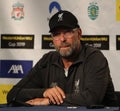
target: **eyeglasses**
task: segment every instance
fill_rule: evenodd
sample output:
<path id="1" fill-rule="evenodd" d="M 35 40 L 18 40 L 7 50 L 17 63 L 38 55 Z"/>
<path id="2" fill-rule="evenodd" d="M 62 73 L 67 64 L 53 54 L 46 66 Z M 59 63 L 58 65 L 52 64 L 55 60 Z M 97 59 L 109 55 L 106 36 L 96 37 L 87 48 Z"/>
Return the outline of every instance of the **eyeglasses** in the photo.
<path id="1" fill-rule="evenodd" d="M 77 29 L 77 28 L 73 29 L 69 29 L 60 31 L 52 32 L 51 35 L 54 41 L 55 40 L 58 41 L 56 40 L 61 40 L 61 33 L 65 34 L 64 35 L 64 38 L 67 39 L 73 38 L 72 37 L 74 33 Z"/>

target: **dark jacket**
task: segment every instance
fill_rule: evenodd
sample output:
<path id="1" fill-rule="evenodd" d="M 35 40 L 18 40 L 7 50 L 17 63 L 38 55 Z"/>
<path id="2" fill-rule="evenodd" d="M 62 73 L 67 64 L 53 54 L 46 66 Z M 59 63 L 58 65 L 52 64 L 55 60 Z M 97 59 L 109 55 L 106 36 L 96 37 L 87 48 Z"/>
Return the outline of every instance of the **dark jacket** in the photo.
<path id="1" fill-rule="evenodd" d="M 43 92 L 48 88 L 53 87 L 57 85 L 63 89 L 66 95 L 66 99 L 65 97 L 64 102 L 62 105 L 80 105 L 84 106 L 93 105 L 99 104 L 110 105 L 114 104 L 115 98 L 114 91 L 114 87 L 111 78 L 108 63 L 104 55 L 98 50 L 87 46 L 83 46 L 81 49 L 79 54 L 77 58 L 74 62 L 70 67 L 68 71 L 68 77 L 65 76 L 65 74 L 64 67 L 62 62 L 61 57 L 58 52 L 54 51 L 52 51 L 44 55 L 30 71 L 27 75 L 27 76 L 22 79 L 18 84 L 16 84 L 8 94 L 7 99 L 8 103 L 9 103 L 14 100 L 24 102 L 31 99 L 36 98 L 42 98 L 43 96 Z"/>

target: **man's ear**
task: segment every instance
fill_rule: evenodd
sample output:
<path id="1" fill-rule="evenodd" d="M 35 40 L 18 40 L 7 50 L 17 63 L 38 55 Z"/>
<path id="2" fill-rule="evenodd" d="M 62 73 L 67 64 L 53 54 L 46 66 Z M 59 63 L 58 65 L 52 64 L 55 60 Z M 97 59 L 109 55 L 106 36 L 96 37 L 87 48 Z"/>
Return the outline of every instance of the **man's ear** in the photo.
<path id="1" fill-rule="evenodd" d="M 82 35 L 82 31 L 79 27 L 78 32 L 80 36 Z"/>
<path id="2" fill-rule="evenodd" d="M 78 36 L 80 39 L 82 35 L 82 31 L 79 27 L 78 32 Z"/>

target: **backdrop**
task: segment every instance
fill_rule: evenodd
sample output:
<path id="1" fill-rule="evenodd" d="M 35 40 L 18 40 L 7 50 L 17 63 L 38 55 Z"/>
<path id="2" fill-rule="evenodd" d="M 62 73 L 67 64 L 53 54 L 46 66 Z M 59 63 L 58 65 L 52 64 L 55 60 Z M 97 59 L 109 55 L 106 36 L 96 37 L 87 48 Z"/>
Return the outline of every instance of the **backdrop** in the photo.
<path id="1" fill-rule="evenodd" d="M 51 39 L 49 32 L 48 23 L 51 16 L 55 13 L 60 10 L 66 10 L 70 11 L 75 14 L 78 19 L 83 32 L 82 41 L 83 39 L 84 44 L 92 46 L 97 48 L 101 50 L 104 54 L 108 60 L 111 74 L 116 91 L 120 90 L 120 81 L 119 83 L 120 75 L 120 61 L 119 57 L 120 53 L 120 0 L 63 0 L 55 0 L 57 1 L 49 0 L 0 0 L 0 8 L 1 6 L 0 13 L 0 53 L 0 103 L 6 103 L 6 96 L 11 87 L 27 74 L 27 73 L 36 63 L 43 55 L 51 50 L 54 50 L 54 46 Z"/>

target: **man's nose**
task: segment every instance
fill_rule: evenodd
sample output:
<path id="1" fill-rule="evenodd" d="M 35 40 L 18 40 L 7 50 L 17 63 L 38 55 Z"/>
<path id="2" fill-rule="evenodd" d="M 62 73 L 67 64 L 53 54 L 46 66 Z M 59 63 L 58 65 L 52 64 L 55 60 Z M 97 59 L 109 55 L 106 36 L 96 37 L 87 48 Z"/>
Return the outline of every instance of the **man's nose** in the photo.
<path id="1" fill-rule="evenodd" d="M 60 39 L 61 41 L 65 41 L 66 40 L 65 35 L 66 34 L 62 33 L 60 35 Z"/>

